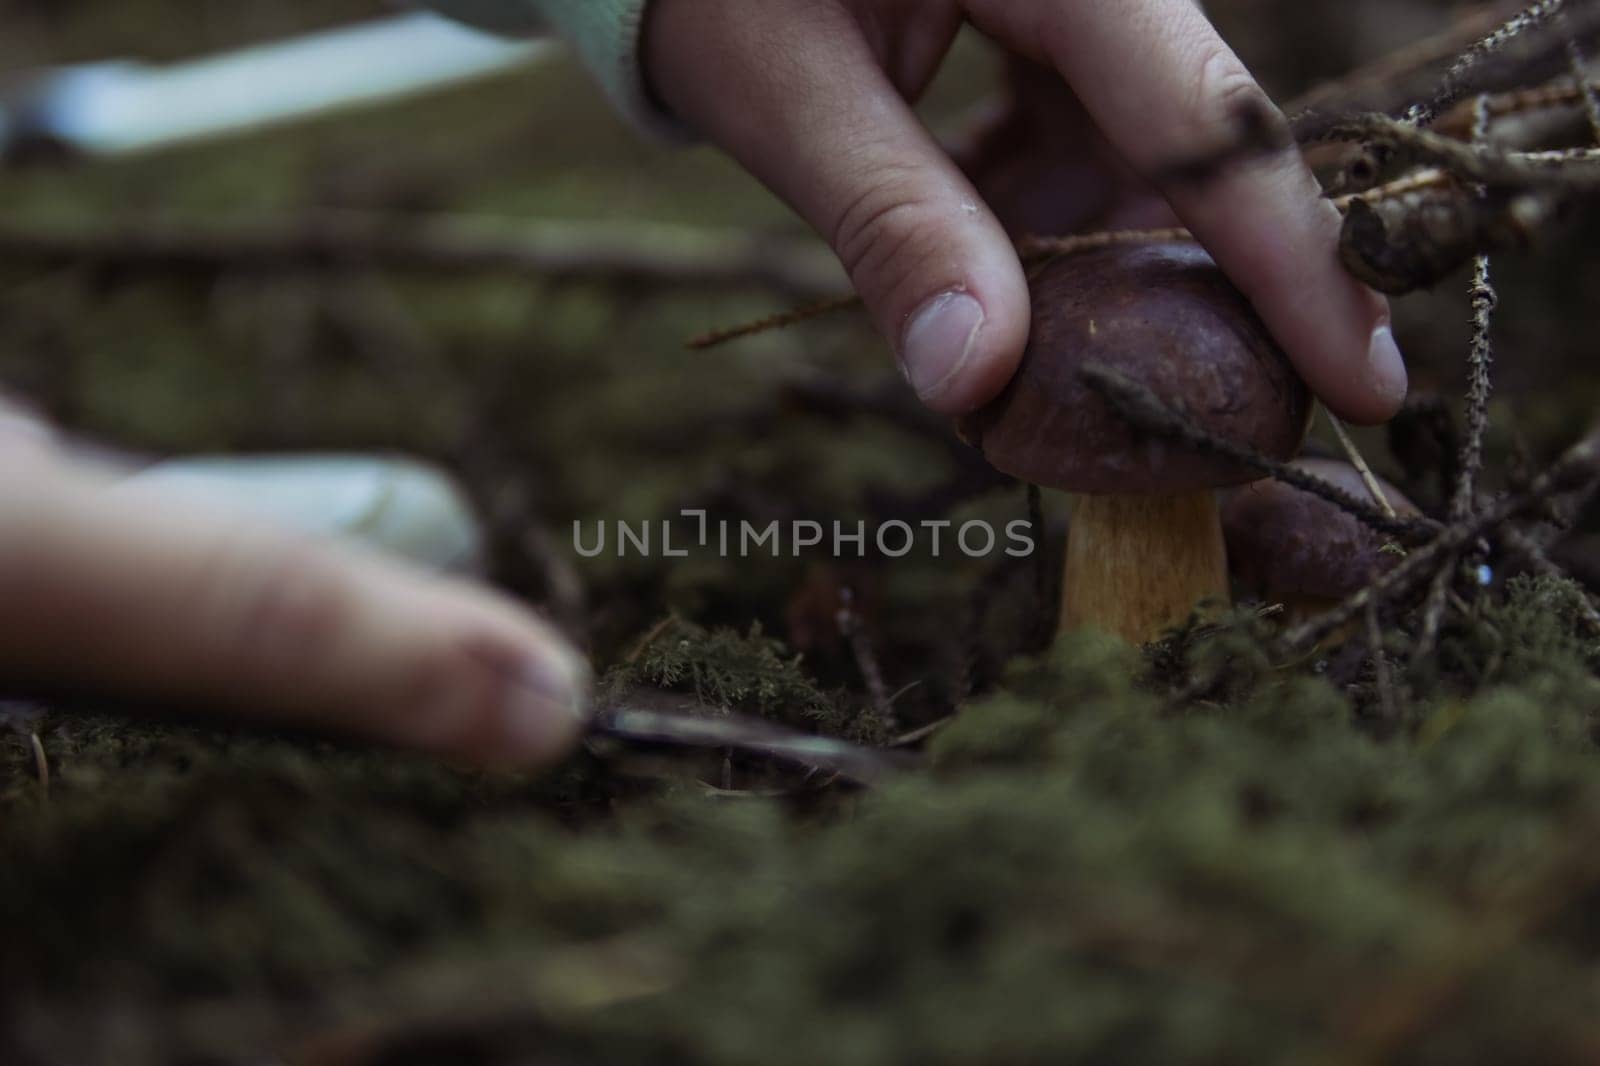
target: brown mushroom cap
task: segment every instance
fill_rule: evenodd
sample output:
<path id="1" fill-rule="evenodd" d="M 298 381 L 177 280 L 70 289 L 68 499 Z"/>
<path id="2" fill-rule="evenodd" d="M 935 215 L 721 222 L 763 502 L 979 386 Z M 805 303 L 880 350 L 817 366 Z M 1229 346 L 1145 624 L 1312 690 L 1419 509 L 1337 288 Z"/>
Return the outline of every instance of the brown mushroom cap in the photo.
<path id="1" fill-rule="evenodd" d="M 1231 572 L 1246 589 L 1264 598 L 1279 601 L 1307 597 L 1342 599 L 1359 590 L 1399 560 L 1381 550 L 1385 539 L 1342 509 L 1314 495 L 1270 478 L 1229 492 L 1222 502 L 1221 513 Z M 1325 459 L 1299 459 L 1290 465 L 1327 481 L 1360 499 L 1370 498 L 1359 472 L 1348 463 Z M 1390 483 L 1378 481 L 1398 514 L 1414 516 L 1421 512 Z"/>
<path id="2" fill-rule="evenodd" d="M 1291 458 L 1305 437 L 1312 397 L 1247 301 L 1196 244 L 1174 243 L 1118 247 L 1062 257 L 1044 266 L 1032 283 L 1034 312 L 1030 340 L 1015 378 L 1000 397 L 962 422 L 961 431 L 1000 470 L 1027 481 L 1080 493 L 1112 495 L 1174 494 L 1243 483 L 1258 477 L 1256 470 L 1137 432 L 1079 377 L 1085 365 L 1103 365 L 1145 386 L 1164 404 L 1184 411 L 1197 428 L 1279 460 Z"/>

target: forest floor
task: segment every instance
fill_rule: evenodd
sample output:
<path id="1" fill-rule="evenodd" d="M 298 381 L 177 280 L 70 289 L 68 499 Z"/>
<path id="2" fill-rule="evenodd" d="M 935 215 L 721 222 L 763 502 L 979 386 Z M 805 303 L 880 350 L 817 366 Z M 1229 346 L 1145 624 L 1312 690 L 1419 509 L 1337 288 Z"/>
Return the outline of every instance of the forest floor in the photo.
<path id="1" fill-rule="evenodd" d="M 144 453 L 373 450 L 418 454 L 460 474 L 492 530 L 497 584 L 545 608 L 594 657 L 603 703 L 755 717 L 905 755 L 905 767 L 866 787 L 732 751 L 693 755 L 596 740 L 554 774 L 477 773 L 330 741 L 127 715 L 117 708 L 0 703 L 0 1058 L 16 1063 L 1033 1062 L 1584 1062 L 1599 1056 L 1600 641 L 1591 627 L 1597 514 L 1570 515 L 1549 542 L 1572 580 L 1474 540 L 1459 545 L 1462 564 L 1490 577 L 1420 646 L 1421 595 L 1388 600 L 1367 628 L 1284 655 L 1285 620 L 1254 605 L 1141 650 L 1090 634 L 1050 638 L 1065 502 L 1045 494 L 1046 536 L 1036 557 L 772 558 L 581 556 L 572 529 L 676 519 L 687 509 L 738 522 L 1027 519 L 1031 501 L 914 403 L 864 320 L 846 313 L 699 353 L 684 338 L 814 297 L 771 284 L 498 272 L 220 269 L 148 264 L 131 255 L 112 267 L 0 262 L 0 379 L 75 432 Z M 712 151 L 651 148 L 626 131 L 563 62 L 396 106 L 143 158 L 0 172 L 0 228 L 79 233 L 362 216 L 504 219 L 504 232 L 548 236 L 555 224 L 751 233 L 781 251 L 805 234 L 781 206 Z M 1497 259 L 1496 375 L 1483 493 L 1513 492 L 1589 428 L 1600 390 L 1590 351 L 1600 311 L 1592 226 L 1579 221 L 1534 250 Z M 1395 306 L 1415 393 L 1394 428 L 1357 434 L 1372 463 L 1435 516 L 1450 498 L 1471 322 L 1464 274 Z M 1285 97 L 1443 22 L 1445 4 L 1315 3 L 1285 15 L 1242 0 L 1213 5 Z M 53 59 L 223 44 L 225 20 L 193 19 L 169 41 L 123 11 L 183 21 L 160 5 L 83 5 L 101 18 L 34 15 L 32 43 Z M 936 131 L 955 132 L 992 67 L 979 42 L 966 40 L 924 107 Z M 308 16 L 285 3 L 263 26 L 288 29 Z M 1309 449 L 1336 454 L 1320 424 Z"/>

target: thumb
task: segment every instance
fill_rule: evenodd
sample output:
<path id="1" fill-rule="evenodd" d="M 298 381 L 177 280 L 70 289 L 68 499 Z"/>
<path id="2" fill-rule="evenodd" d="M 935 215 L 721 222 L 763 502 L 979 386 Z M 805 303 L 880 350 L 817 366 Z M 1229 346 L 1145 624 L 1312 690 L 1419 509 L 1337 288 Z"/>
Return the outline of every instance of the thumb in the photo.
<path id="1" fill-rule="evenodd" d="M 877 324 L 893 345 L 906 378 L 927 406 L 944 413 L 964 413 L 991 399 L 1012 376 L 1025 344 L 1030 317 L 1027 284 L 1013 245 L 973 187 L 912 112 L 847 14 L 828 5 L 770 4 L 759 35 L 744 33 L 722 5 L 666 4 L 655 17 L 648 40 L 650 72 L 670 107 L 728 151 L 789 203 L 831 244 Z"/>

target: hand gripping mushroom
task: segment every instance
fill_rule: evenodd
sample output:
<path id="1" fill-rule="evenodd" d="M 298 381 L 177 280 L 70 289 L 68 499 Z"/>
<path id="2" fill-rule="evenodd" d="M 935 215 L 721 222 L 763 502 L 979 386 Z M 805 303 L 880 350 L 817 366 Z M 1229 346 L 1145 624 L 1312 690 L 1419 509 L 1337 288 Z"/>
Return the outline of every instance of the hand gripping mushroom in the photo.
<path id="1" fill-rule="evenodd" d="M 1085 367 L 1104 367 L 1140 384 L 1166 405 L 1183 412 L 1194 427 L 1275 459 L 1290 459 L 1304 439 L 1311 411 L 1310 395 L 1247 302 L 1196 245 L 1149 244 L 1060 257 L 1037 272 L 1032 282 L 1033 318 L 1030 340 L 1014 380 L 993 403 L 963 421 L 961 431 L 1000 471 L 1072 494 L 1060 628 L 1096 628 L 1142 644 L 1186 620 L 1201 602 L 1229 603 L 1228 567 L 1214 490 L 1257 478 L 1250 468 L 1135 431 L 1083 378 Z"/>
<path id="2" fill-rule="evenodd" d="M 1313 494 L 1269 478 L 1232 491 L 1224 497 L 1221 512 L 1231 568 L 1242 589 L 1269 602 L 1285 604 L 1292 616 L 1308 615 L 1326 609 L 1363 588 L 1400 560 L 1384 551 L 1385 538 L 1342 509 Z M 1359 499 L 1368 499 L 1368 490 L 1358 470 L 1343 461 L 1307 458 L 1294 461 L 1293 466 L 1330 483 Z M 1419 517 L 1421 513 L 1397 488 L 1379 479 L 1379 484 L 1391 506 L 1402 516 Z"/>

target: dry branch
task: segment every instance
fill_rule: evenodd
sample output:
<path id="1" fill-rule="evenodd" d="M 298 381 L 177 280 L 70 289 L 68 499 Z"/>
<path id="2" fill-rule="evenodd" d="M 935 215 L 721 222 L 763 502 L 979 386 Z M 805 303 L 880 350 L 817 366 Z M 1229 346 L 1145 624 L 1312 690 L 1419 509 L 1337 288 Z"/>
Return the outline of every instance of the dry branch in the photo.
<path id="1" fill-rule="evenodd" d="M 1296 117 L 1296 125 L 1320 115 L 1372 110 L 1389 112 L 1403 109 L 1437 78 L 1435 70 L 1450 62 L 1509 18 L 1521 6 L 1514 0 L 1499 0 L 1461 17 L 1441 32 L 1397 49 L 1333 81 L 1324 82 L 1285 104 L 1285 112 Z"/>
<path id="2" fill-rule="evenodd" d="M 770 288 L 804 299 L 839 290 L 841 271 L 826 250 L 812 241 L 649 224 L 572 224 L 461 216 L 410 217 L 329 212 L 241 221 L 109 221 L 73 227 L 0 223 L 0 262 L 39 268 L 79 266 L 138 273 L 274 273 L 325 270 L 371 270 L 431 275 L 506 273 L 563 281 L 592 281 L 666 288 Z"/>
<path id="3" fill-rule="evenodd" d="M 1414 551 L 1392 570 L 1333 609 L 1307 621 L 1283 635 L 1280 641 L 1284 659 L 1313 645 L 1364 611 L 1369 602 L 1391 599 L 1408 592 L 1436 573 L 1441 562 L 1528 512 L 1543 506 L 1552 498 L 1588 486 L 1600 479 L 1600 429 L 1591 433 L 1569 449 L 1554 464 L 1522 490 L 1503 496 L 1466 520 L 1446 526 L 1435 539 Z"/>
<path id="4" fill-rule="evenodd" d="M 1422 539 L 1435 533 L 1439 525 L 1427 519 L 1395 516 L 1322 479 L 1195 428 L 1183 413 L 1168 407 L 1147 388 L 1121 374 L 1101 366 L 1088 365 L 1080 372 L 1085 382 L 1105 399 L 1119 415 L 1142 432 L 1245 465 L 1273 478 L 1326 500 L 1380 533 L 1410 540 Z"/>
<path id="5" fill-rule="evenodd" d="M 1450 520 L 1462 521 L 1473 509 L 1476 497 L 1477 479 L 1482 467 L 1484 439 L 1488 428 L 1488 408 L 1493 389 L 1492 372 L 1493 355 L 1492 332 L 1494 312 L 1498 303 L 1498 296 L 1492 284 L 1489 255 L 1479 253 L 1476 258 L 1469 294 L 1473 317 L 1473 327 L 1468 356 L 1468 388 L 1466 404 L 1466 430 L 1457 467 L 1457 481 L 1450 507 Z M 1487 103 L 1481 96 L 1476 107 L 1473 136 L 1476 143 L 1487 135 L 1488 119 Z"/>
<path id="6" fill-rule="evenodd" d="M 839 592 L 840 605 L 836 613 L 836 625 L 841 635 L 846 639 L 868 692 L 874 712 L 888 733 L 892 735 L 896 725 L 891 699 L 878 658 L 873 647 L 864 622 L 856 608 L 854 590 L 844 585 Z"/>
<path id="7" fill-rule="evenodd" d="M 589 724 L 590 736 L 608 738 L 638 746 L 717 750 L 725 749 L 833 774 L 857 784 L 870 785 L 883 780 L 897 771 L 916 764 L 916 760 L 905 755 L 862 746 L 831 737 L 792 731 L 761 719 L 730 715 L 715 718 L 695 717 L 642 708 L 613 706 L 600 709 Z"/>
<path id="8" fill-rule="evenodd" d="M 1356 469 L 1372 501 L 1388 516 L 1395 517 L 1397 513 L 1373 470 L 1342 421 L 1335 415 L 1319 404 L 1326 420 L 1332 429 L 1339 444 L 1351 465 Z"/>
<path id="9" fill-rule="evenodd" d="M 1340 116 L 1361 112 L 1416 115 L 1422 125 L 1441 120 L 1452 103 L 1474 94 L 1517 92 L 1568 72 L 1570 41 L 1588 45 L 1600 36 L 1600 12 L 1578 4 L 1552 33 L 1548 15 L 1527 17 L 1545 4 L 1496 3 L 1488 6 L 1440 34 L 1387 56 L 1351 75 L 1312 90 L 1286 107 L 1296 136 L 1302 141 L 1313 140 Z"/>
<path id="10" fill-rule="evenodd" d="M 1343 142 L 1373 147 L 1382 150 L 1387 165 L 1396 169 L 1431 166 L 1447 170 L 1462 181 L 1479 183 L 1494 189 L 1504 188 L 1519 189 L 1551 188 L 1574 191 L 1593 191 L 1600 188 L 1600 160 L 1590 152 L 1528 153 L 1505 149 L 1491 144 L 1471 144 L 1428 129 L 1421 129 L 1379 113 L 1350 116 L 1330 125 L 1314 139 L 1302 143 Z"/>
<path id="11" fill-rule="evenodd" d="M 1574 92 L 1579 95 L 1584 105 L 1585 114 L 1592 140 L 1600 141 L 1600 91 L 1587 79 L 1588 63 L 1584 44 L 1574 35 L 1567 40 L 1568 63 L 1572 76 Z"/>
<path id="12" fill-rule="evenodd" d="M 1423 604 L 1418 638 L 1412 652 L 1413 658 L 1420 659 L 1431 655 L 1436 647 L 1446 612 L 1453 598 L 1452 593 L 1460 560 L 1458 555 L 1448 555 L 1439 566 L 1431 582 Z"/>
<path id="13" fill-rule="evenodd" d="M 1464 51 L 1452 64 L 1432 99 L 1424 104 L 1415 105 L 1407 111 L 1406 121 L 1419 126 L 1430 123 L 1447 108 L 1473 91 L 1471 78 L 1486 60 L 1499 53 L 1514 41 L 1542 27 L 1564 12 L 1567 0 L 1539 0 L 1512 17 Z M 1576 27 L 1567 26 L 1568 32 L 1575 32 Z"/>
<path id="14" fill-rule="evenodd" d="M 1585 80 L 1581 82 L 1548 84 L 1532 88 L 1488 95 L 1488 116 L 1491 122 L 1514 117 L 1580 106 L 1595 92 L 1596 83 Z M 1460 138 L 1469 137 L 1475 120 L 1476 105 L 1458 106 L 1435 122 L 1431 128 L 1436 132 Z"/>

